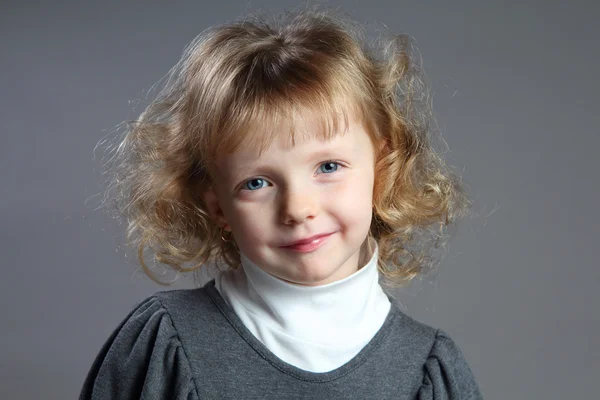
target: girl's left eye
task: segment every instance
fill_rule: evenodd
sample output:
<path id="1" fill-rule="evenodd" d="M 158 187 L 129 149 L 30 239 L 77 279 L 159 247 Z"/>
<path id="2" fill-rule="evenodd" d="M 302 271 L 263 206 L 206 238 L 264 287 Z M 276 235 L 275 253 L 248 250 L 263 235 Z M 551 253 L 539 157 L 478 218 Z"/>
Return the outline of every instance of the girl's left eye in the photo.
<path id="1" fill-rule="evenodd" d="M 341 165 L 340 163 L 333 161 L 325 161 L 319 168 L 325 173 L 329 173 L 337 171 L 338 169 Z M 327 167 L 326 170 L 321 169 L 324 167 Z"/>

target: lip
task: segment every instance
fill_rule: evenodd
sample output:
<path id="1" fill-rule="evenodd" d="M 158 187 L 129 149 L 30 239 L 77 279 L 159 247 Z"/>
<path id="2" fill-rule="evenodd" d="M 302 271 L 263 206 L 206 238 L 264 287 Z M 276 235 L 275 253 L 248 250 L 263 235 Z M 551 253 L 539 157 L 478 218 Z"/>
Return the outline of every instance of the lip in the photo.
<path id="1" fill-rule="evenodd" d="M 304 239 L 295 242 L 289 245 L 281 246 L 282 248 L 292 250 L 298 252 L 310 252 L 315 250 L 319 248 L 333 233 L 328 233 L 326 234 L 321 234 L 315 235 L 309 238 Z"/>

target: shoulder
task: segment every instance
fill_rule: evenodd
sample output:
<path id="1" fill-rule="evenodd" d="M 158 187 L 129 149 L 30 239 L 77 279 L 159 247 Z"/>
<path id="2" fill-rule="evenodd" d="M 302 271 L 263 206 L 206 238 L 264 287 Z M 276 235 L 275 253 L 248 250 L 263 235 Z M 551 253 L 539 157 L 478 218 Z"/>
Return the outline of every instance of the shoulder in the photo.
<path id="1" fill-rule="evenodd" d="M 423 377 L 419 392 L 419 400 L 450 399 L 461 399 L 478 400 L 483 398 L 468 363 L 459 347 L 449 334 L 443 330 L 435 328 L 414 319 L 402 311 L 396 304 L 392 303 L 392 308 L 402 335 L 406 335 L 403 340 L 404 346 L 410 348 L 412 358 L 415 365 L 422 365 Z"/>
<path id="2" fill-rule="evenodd" d="M 438 329 L 419 321 L 402 311 L 399 305 L 391 298 L 391 305 L 390 313 L 394 321 L 393 326 L 394 335 L 403 343 L 403 347 L 410 349 L 414 356 L 414 362 L 424 362 L 430 353 L 438 334 Z"/>
<path id="3" fill-rule="evenodd" d="M 192 298 L 203 298 L 203 290 L 178 290 L 158 292 L 137 303 L 123 319 L 105 342 L 96 357 L 87 375 L 79 399 L 124 399 L 145 397 L 144 393 L 153 393 L 147 398 L 195 398 L 196 389 L 189 361 L 174 321 L 182 319 L 178 316 L 183 312 L 180 307 L 185 307 L 192 302 Z"/>
<path id="4" fill-rule="evenodd" d="M 160 291 L 155 293 L 147 299 L 153 299 L 159 302 L 164 309 L 169 312 L 170 316 L 176 315 L 184 310 L 190 310 L 194 311 L 199 310 L 208 310 L 214 308 L 214 303 L 207 289 L 213 283 L 211 282 L 204 287 L 193 289 L 184 289 Z"/>

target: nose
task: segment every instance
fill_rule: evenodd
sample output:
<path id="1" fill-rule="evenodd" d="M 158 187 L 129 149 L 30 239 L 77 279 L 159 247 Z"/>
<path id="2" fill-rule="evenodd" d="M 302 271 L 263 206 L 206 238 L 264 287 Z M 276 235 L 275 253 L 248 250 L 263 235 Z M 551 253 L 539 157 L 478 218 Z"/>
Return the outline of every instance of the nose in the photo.
<path id="1" fill-rule="evenodd" d="M 308 191 L 301 192 L 297 191 L 289 191 L 283 200 L 282 210 L 281 214 L 283 223 L 287 225 L 304 223 L 308 219 L 314 219 L 318 213 L 319 207 L 317 199 Z"/>

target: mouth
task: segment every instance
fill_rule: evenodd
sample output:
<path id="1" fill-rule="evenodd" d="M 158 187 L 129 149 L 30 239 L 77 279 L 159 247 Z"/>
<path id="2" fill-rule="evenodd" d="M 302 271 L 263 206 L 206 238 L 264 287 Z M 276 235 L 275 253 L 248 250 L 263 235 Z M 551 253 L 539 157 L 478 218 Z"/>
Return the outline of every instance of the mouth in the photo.
<path id="1" fill-rule="evenodd" d="M 281 248 L 297 252 L 301 252 L 303 253 L 307 252 L 311 252 L 317 249 L 323 245 L 329 238 L 334 233 L 327 233 L 313 236 L 309 238 L 304 239 L 295 242 L 289 245 L 281 246 Z"/>

